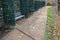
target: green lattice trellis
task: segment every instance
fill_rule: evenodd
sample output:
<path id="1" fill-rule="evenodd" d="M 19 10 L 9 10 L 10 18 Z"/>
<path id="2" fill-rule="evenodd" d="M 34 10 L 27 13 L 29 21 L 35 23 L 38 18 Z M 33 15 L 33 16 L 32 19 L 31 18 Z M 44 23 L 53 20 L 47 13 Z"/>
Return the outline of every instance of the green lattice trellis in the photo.
<path id="1" fill-rule="evenodd" d="M 3 5 L 2 3 L 3 7 L 2 5 L 3 11 L 4 16 L 3 14 L 4 17 L 4 20 L 5 24 L 11 25 L 15 25 L 15 19 L 14 8 L 14 1 L 12 0 L 6 0 L 4 1 L 5 0 L 2 1 Z"/>

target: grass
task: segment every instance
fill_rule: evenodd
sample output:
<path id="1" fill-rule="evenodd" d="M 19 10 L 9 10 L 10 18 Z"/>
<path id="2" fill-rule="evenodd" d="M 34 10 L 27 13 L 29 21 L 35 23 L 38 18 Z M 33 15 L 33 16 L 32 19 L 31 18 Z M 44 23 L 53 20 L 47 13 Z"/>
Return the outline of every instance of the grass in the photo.
<path id="1" fill-rule="evenodd" d="M 45 39 L 46 40 L 54 40 L 53 36 L 54 24 L 54 20 L 52 7 L 50 7 L 49 9 L 48 7 L 47 16 L 46 27 Z"/>

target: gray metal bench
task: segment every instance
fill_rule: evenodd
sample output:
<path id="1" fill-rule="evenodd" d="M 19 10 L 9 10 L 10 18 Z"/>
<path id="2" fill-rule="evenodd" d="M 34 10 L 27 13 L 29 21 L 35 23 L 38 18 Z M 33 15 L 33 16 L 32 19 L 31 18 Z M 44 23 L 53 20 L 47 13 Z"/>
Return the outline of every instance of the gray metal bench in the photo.
<path id="1" fill-rule="evenodd" d="M 15 20 L 17 20 L 24 17 L 26 15 L 21 15 L 21 12 L 17 12 L 16 14 L 15 12 Z"/>

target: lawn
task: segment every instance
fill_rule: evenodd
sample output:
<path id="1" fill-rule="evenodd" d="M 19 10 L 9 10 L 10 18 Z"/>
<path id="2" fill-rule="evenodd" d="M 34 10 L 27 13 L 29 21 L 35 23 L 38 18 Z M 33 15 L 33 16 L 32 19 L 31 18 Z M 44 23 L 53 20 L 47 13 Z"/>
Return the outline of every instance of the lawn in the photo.
<path id="1" fill-rule="evenodd" d="M 54 26 L 54 19 L 52 7 L 50 7 L 49 9 L 48 7 L 47 16 L 46 27 L 45 36 L 45 40 L 54 40 L 53 34 Z"/>

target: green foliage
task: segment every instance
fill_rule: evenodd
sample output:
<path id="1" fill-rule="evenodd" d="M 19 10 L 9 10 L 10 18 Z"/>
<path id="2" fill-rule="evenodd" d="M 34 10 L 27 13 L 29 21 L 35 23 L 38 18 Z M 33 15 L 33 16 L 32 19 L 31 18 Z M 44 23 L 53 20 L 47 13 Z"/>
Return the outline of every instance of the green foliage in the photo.
<path id="1" fill-rule="evenodd" d="M 48 7 L 47 15 L 47 19 L 46 26 L 47 24 L 46 29 L 45 38 L 46 36 L 45 40 L 54 40 L 53 35 L 54 26 L 54 22 L 53 11 L 51 7 L 49 9 Z"/>

